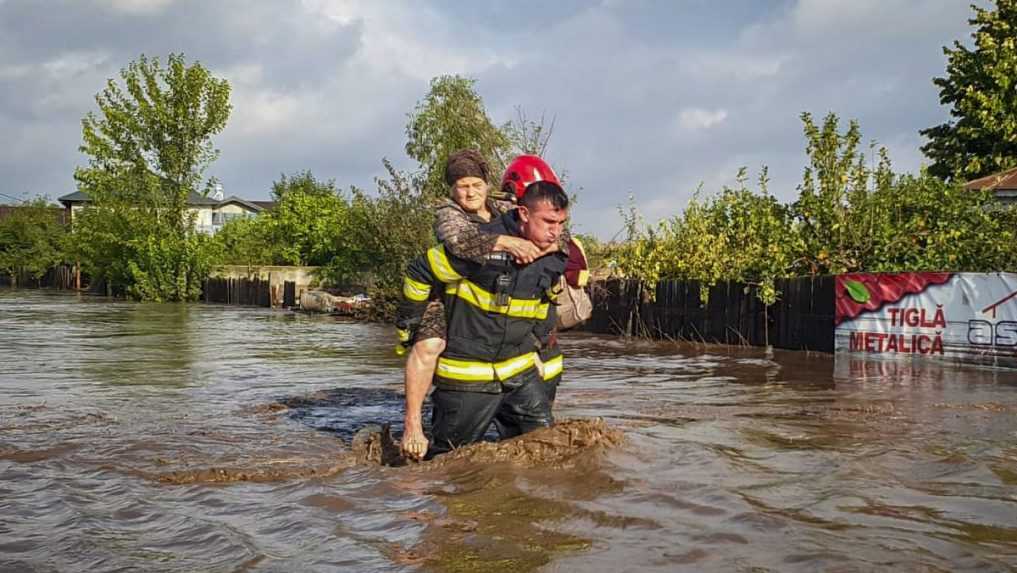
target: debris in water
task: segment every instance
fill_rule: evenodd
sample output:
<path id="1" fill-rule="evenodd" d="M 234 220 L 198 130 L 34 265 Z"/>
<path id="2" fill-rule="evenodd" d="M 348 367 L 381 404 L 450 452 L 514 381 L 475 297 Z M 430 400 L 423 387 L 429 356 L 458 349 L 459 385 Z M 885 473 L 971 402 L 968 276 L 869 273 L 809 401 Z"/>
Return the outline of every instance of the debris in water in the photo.
<path id="1" fill-rule="evenodd" d="M 534 431 L 515 438 L 496 442 L 482 442 L 462 447 L 420 465 L 430 467 L 462 463 L 486 464 L 504 462 L 524 466 L 545 466 L 560 467 L 573 465 L 577 461 L 601 450 L 619 445 L 623 438 L 620 430 L 610 427 L 601 419 L 576 419 L 560 422 L 551 427 Z M 359 463 L 371 463 L 392 466 L 401 466 L 409 463 L 402 456 L 399 446 L 392 438 L 389 425 L 371 424 L 362 429 L 353 437 L 352 450 Z"/>

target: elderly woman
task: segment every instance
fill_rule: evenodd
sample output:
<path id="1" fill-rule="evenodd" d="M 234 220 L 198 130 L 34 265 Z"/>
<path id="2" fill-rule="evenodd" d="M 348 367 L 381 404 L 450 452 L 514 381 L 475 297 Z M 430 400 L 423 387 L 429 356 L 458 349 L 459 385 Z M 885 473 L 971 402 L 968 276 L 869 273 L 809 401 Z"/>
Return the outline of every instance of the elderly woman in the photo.
<path id="1" fill-rule="evenodd" d="M 486 256 L 495 251 L 508 252 L 519 264 L 528 264 L 545 253 L 529 240 L 503 235 L 491 235 L 480 232 L 478 226 L 504 213 L 515 206 L 510 202 L 493 200 L 488 196 L 489 167 L 482 155 L 474 150 L 460 150 L 450 155 L 446 165 L 445 180 L 450 187 L 450 196 L 437 209 L 435 227 L 437 238 L 449 252 L 460 258 L 482 262 Z M 440 298 L 431 302 L 414 334 L 405 372 L 405 385 L 408 401 L 412 394 L 422 402 L 432 380 L 438 358 L 446 346 L 446 321 L 443 303 Z M 428 441 L 423 432 L 420 409 L 413 411 L 407 410 L 404 420 L 405 426 L 402 448 L 407 457 L 417 459 L 422 458 L 428 448 Z"/>

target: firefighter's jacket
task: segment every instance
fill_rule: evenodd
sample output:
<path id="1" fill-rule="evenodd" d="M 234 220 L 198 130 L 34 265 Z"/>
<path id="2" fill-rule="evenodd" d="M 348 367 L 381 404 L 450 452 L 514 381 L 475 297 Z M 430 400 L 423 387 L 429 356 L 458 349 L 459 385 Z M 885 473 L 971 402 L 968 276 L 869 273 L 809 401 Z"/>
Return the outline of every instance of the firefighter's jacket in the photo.
<path id="1" fill-rule="evenodd" d="M 501 393 L 502 385 L 511 386 L 515 377 L 530 373 L 535 367 L 535 360 L 542 341 L 546 341 L 556 322 L 553 300 L 559 280 L 565 270 L 566 256 L 561 253 L 548 254 L 528 265 L 518 266 L 507 253 L 494 252 L 482 264 L 449 255 L 441 244 L 411 263 L 404 278 L 403 299 L 398 312 L 396 323 L 401 341 L 412 340 L 410 333 L 419 321 L 435 288 L 444 291 L 448 338 L 445 351 L 439 359 L 435 375 L 435 385 L 448 389 Z M 513 211 L 480 227 L 485 233 L 521 236 L 517 213 Z"/>

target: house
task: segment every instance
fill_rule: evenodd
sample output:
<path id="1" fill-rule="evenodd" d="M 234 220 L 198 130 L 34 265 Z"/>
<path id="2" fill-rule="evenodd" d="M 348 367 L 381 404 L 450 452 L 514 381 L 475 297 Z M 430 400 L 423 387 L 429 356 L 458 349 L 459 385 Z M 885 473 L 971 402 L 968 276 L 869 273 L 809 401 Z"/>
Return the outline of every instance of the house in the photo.
<path id="1" fill-rule="evenodd" d="M 1017 205 L 1017 167 L 1005 171 L 980 178 L 969 182 L 964 185 L 965 188 L 971 190 L 990 190 L 1000 202 L 1005 205 Z"/>
<path id="2" fill-rule="evenodd" d="M 195 229 L 205 234 L 215 234 L 227 222 L 233 219 L 243 217 L 253 217 L 264 211 L 272 209 L 276 203 L 272 201 L 257 201 L 247 200 L 234 196 L 222 198 L 221 190 L 217 190 L 213 195 L 207 197 L 191 191 L 188 197 L 188 205 L 191 212 L 195 214 Z M 59 203 L 63 204 L 69 220 L 73 221 L 75 214 L 87 205 L 91 201 L 87 194 L 78 191 L 58 198 Z"/>

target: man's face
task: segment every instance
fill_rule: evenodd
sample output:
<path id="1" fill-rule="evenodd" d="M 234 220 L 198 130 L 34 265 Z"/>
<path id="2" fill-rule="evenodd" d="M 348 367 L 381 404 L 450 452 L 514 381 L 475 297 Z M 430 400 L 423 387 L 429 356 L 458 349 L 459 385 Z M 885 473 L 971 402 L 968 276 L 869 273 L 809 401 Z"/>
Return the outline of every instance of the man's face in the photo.
<path id="1" fill-rule="evenodd" d="M 523 237 L 529 240 L 542 249 L 550 246 L 558 241 L 568 217 L 568 210 L 557 209 L 548 201 L 540 201 L 532 209 L 522 205 L 518 208 L 522 226 Z"/>
<path id="2" fill-rule="evenodd" d="M 487 198 L 488 190 L 488 185 L 483 179 L 476 177 L 463 177 L 456 181 L 452 191 L 453 200 L 468 213 L 475 213 L 481 210 L 484 206 Z"/>

